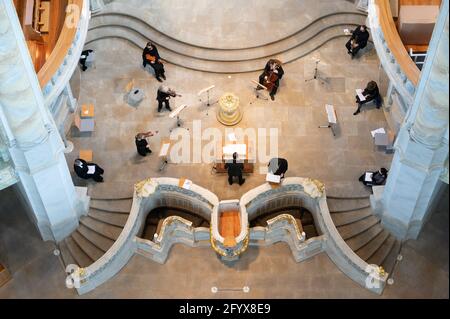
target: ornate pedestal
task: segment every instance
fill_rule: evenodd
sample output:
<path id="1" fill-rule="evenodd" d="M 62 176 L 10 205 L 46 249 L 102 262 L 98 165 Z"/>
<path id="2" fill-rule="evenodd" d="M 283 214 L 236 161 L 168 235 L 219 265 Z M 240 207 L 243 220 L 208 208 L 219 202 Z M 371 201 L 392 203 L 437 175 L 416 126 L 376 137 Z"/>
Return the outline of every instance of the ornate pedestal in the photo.
<path id="1" fill-rule="evenodd" d="M 220 107 L 218 111 L 217 116 L 218 121 L 227 126 L 232 126 L 238 124 L 242 119 L 243 115 L 239 106 L 239 98 L 232 93 L 226 93 L 219 99 L 219 105 Z"/>

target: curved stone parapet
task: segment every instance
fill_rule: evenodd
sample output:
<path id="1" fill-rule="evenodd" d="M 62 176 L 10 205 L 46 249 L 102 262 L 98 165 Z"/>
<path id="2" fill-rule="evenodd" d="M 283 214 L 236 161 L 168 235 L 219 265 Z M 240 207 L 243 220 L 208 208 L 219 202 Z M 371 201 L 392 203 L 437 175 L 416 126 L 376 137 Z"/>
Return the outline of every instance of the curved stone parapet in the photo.
<path id="1" fill-rule="evenodd" d="M 211 246 L 225 260 L 234 260 L 250 246 L 265 246 L 284 241 L 289 246 L 296 261 L 300 262 L 325 251 L 341 271 L 364 287 L 376 293 L 382 293 L 388 275 L 378 265 L 369 265 L 351 250 L 339 234 L 330 215 L 326 200 L 325 186 L 320 181 L 304 178 L 286 178 L 277 188 L 267 183 L 248 192 L 239 200 L 220 201 L 215 194 L 194 184 L 188 189 L 181 187 L 181 180 L 172 178 L 151 178 L 143 181 L 135 185 L 134 197 L 130 215 L 122 232 L 117 240 L 104 256 L 88 267 L 77 271 L 72 276 L 79 279 L 80 285 L 78 292 L 83 294 L 106 282 L 124 267 L 135 253 L 160 263 L 165 263 L 172 246 L 179 243 L 192 247 Z M 167 217 L 158 228 L 153 240 L 148 240 L 137 237 L 142 232 L 148 213 L 159 207 L 171 207 L 195 212 L 210 222 L 210 229 L 202 227 L 194 228 L 192 222 L 177 216 Z M 269 220 L 266 227 L 249 227 L 249 220 L 265 212 L 279 208 L 295 207 L 305 207 L 312 214 L 319 236 L 308 238 L 296 220 L 290 214 L 281 214 Z M 226 245 L 224 237 L 220 234 L 219 225 L 220 212 L 239 212 L 240 233 L 236 236 L 234 245 Z"/>

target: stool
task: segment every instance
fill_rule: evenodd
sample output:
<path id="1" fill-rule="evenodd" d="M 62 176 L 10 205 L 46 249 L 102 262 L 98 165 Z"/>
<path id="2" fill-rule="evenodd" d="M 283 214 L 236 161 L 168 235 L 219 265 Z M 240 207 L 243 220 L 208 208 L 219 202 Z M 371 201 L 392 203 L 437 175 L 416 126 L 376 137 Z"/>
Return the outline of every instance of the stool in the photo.
<path id="1" fill-rule="evenodd" d="M 138 88 L 132 88 L 128 95 L 127 99 L 127 103 L 132 106 L 137 106 L 144 98 L 144 94 L 142 90 Z"/>
<path id="2" fill-rule="evenodd" d="M 84 160 L 89 163 L 93 161 L 93 154 L 92 150 L 80 150 L 79 154 L 79 158 Z"/>

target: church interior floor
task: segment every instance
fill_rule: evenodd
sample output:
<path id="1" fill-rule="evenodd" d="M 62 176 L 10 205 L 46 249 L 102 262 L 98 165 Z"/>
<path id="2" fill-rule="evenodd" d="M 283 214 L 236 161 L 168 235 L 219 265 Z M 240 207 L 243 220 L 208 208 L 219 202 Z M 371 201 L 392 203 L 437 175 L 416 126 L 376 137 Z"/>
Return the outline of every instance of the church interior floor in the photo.
<path id="1" fill-rule="evenodd" d="M 394 273 L 395 284 L 387 287 L 381 297 L 364 289 L 343 274 L 324 253 L 301 263 L 296 263 L 287 245 L 279 244 L 265 248 L 250 248 L 239 261 L 229 264 L 222 263 L 212 249 L 174 246 L 166 263 L 161 265 L 136 255 L 115 277 L 93 291 L 81 297 L 65 287 L 65 273 L 59 258 L 53 255 L 54 244 L 43 243 L 11 188 L 0 193 L 0 257 L 13 276 L 12 280 L 0 289 L 0 298 L 238 298 L 448 298 L 448 206 L 438 209 L 426 226 L 419 240 L 406 242 L 402 248 L 403 261 L 398 264 Z M 217 103 L 208 110 L 198 101 L 197 92 L 211 85 L 217 86 L 211 99 L 215 100 L 225 92 L 232 92 L 239 97 L 244 116 L 239 128 L 277 128 L 279 133 L 279 156 L 289 160 L 288 178 L 294 176 L 315 178 L 327 183 L 339 183 L 351 187 L 361 187 L 358 178 L 364 171 L 390 167 L 392 156 L 375 149 L 370 131 L 387 125 L 383 111 L 367 106 L 359 116 L 353 116 L 356 106 L 354 102 L 355 89 L 364 87 L 368 81 L 379 78 L 379 62 L 373 46 L 361 58 L 351 60 L 344 48 L 345 39 L 332 40 L 311 54 L 284 66 L 286 73 L 274 102 L 256 100 L 250 82 L 258 78 L 259 72 L 229 75 L 198 72 L 166 64 L 167 84 L 183 96 L 172 101 L 172 109 L 184 103 L 190 106 L 180 116 L 192 133 L 194 121 L 200 120 L 202 128 L 219 128 L 224 134 L 225 128 L 216 119 Z M 136 182 L 149 177 L 184 177 L 214 192 L 221 200 L 238 199 L 249 190 L 264 183 L 265 175 L 259 173 L 259 167 L 266 165 L 258 161 L 255 173 L 246 177 L 246 184 L 229 186 L 225 175 L 213 175 L 211 164 L 192 163 L 167 165 L 163 172 L 159 172 L 160 161 L 157 156 L 161 140 L 169 136 L 169 130 L 175 126 L 175 119 L 170 119 L 167 112 L 157 114 L 156 91 L 160 84 L 153 76 L 142 68 L 140 50 L 121 39 L 105 39 L 88 45 L 97 52 L 95 67 L 83 73 L 77 71 L 72 81 L 73 91 L 80 104 L 95 104 L 95 131 L 91 134 L 80 134 L 74 127 L 67 138 L 75 144 L 75 150 L 66 156 L 70 170 L 80 149 L 93 149 L 93 161 L 105 169 L 105 182 L 113 189 L 115 183 Z M 241 1 L 242 11 L 237 15 L 231 3 L 238 0 L 222 1 L 220 7 L 209 7 L 208 14 L 186 15 L 188 2 L 180 0 L 149 1 L 135 0 L 117 0 L 170 18 L 162 20 L 155 14 L 148 17 L 166 33 L 200 45 L 210 46 L 214 32 L 221 34 L 224 46 L 239 45 L 243 39 L 254 45 L 261 44 L 264 39 L 277 39 L 291 33 L 314 18 L 315 10 L 333 10 L 335 5 L 354 10 L 353 1 L 317 0 L 285 0 L 291 10 L 279 8 L 280 1 L 253 0 Z M 137 156 L 134 140 L 135 133 L 159 129 L 159 134 L 148 140 L 154 153 L 144 158 Z M 146 97 L 138 107 L 131 107 L 124 102 L 125 86 L 132 78 L 139 88 L 143 89 Z M 325 104 L 335 105 L 340 126 L 338 135 L 334 138 L 330 130 L 317 128 L 327 123 Z M 213 286 L 224 288 L 250 287 L 250 293 L 230 292 L 214 294 L 210 291 Z M 304 82 L 313 76 L 316 59 L 320 59 L 319 72 L 328 81 L 324 85 L 319 81 Z M 258 20 L 235 20 L 253 10 Z M 221 25 L 220 29 L 202 30 L 201 25 Z M 195 4 L 203 9 L 210 0 L 200 0 Z M 273 23 L 277 23 L 272 34 L 266 30 Z M 239 33 L 228 39 L 229 29 Z M 242 21 L 241 29 L 233 27 L 236 21 Z M 294 26 L 284 22 L 293 20 L 300 17 Z M 76 185 L 87 185 L 75 177 Z M 224 13 L 219 22 L 212 18 Z M 90 189 L 97 186 L 88 182 Z"/>

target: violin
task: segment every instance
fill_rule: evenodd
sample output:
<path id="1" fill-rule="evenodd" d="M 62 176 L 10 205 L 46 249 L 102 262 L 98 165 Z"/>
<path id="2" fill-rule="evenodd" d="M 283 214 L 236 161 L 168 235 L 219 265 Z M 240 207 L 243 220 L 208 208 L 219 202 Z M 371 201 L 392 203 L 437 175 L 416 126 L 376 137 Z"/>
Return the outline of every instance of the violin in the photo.
<path id="1" fill-rule="evenodd" d="M 170 90 L 166 93 L 170 95 L 168 96 L 175 97 L 182 97 L 182 95 L 178 94 L 173 90 L 168 89 Z"/>

